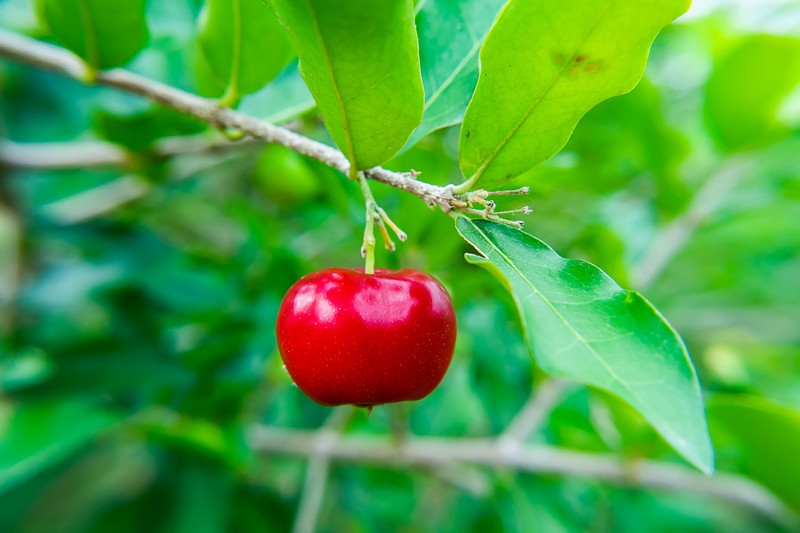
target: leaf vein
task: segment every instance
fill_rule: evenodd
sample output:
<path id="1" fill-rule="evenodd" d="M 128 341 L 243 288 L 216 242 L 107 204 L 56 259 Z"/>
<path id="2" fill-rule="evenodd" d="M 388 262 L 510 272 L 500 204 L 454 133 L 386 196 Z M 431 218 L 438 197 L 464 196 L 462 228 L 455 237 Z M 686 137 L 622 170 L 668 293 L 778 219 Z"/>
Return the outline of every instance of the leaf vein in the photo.
<path id="1" fill-rule="evenodd" d="M 534 285 L 517 267 L 494 243 L 472 220 L 468 220 L 473 227 L 484 239 L 489 245 L 528 286 L 533 292 L 539 296 L 555 315 L 587 350 L 605 369 L 610 377 L 615 381 L 635 399 L 639 404 L 640 408 L 644 409 L 645 404 L 638 395 L 629 386 L 626 382 L 622 380 L 596 351 L 592 345 L 582 337 L 554 306 L 551 301 L 542 294 Z"/>

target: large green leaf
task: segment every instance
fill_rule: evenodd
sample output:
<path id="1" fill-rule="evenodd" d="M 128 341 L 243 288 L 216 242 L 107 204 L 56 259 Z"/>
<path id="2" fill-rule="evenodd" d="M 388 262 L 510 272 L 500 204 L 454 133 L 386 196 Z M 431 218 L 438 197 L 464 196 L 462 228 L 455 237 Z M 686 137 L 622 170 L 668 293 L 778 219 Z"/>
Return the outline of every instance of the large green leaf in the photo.
<path id="1" fill-rule="evenodd" d="M 128 62 L 146 43 L 148 35 L 144 11 L 145 7 L 145 0 L 37 0 L 37 13 L 41 23 L 47 26 L 55 39 L 67 48 L 82 58 L 94 69 L 103 69 L 118 66 Z"/>
<path id="2" fill-rule="evenodd" d="M 420 60 L 425 96 L 424 114 L 422 122 L 413 133 L 408 143 L 412 145 L 436 129 L 456 124 L 461 121 L 478 80 L 478 53 L 485 37 L 498 13 L 507 0 L 427 0 L 421 7 L 415 20 L 419 37 Z"/>
<path id="3" fill-rule="evenodd" d="M 86 402 L 78 400 L 68 400 L 25 404 L 17 406 L 7 406 L 13 410 L 10 417 L 5 423 L 0 417 L 0 493 L 25 480 L 66 458 L 88 442 L 100 432 L 115 423 L 119 418 Z"/>
<path id="4" fill-rule="evenodd" d="M 706 87 L 705 102 L 705 113 L 707 121 L 719 144 L 725 149 L 736 150 L 755 146 L 773 141 L 787 130 L 776 119 L 776 112 L 781 102 L 800 81 L 800 39 L 767 35 L 757 35 L 743 38 L 718 60 Z"/>
<path id="5" fill-rule="evenodd" d="M 200 17 L 200 28 L 199 41 L 209 67 L 223 85 L 228 86 L 222 100 L 227 104 L 234 104 L 240 96 L 257 91 L 275 77 L 289 62 L 294 54 L 288 36 L 268 4 L 261 0 L 207 0 Z"/>
<path id="6" fill-rule="evenodd" d="M 460 141 L 460 167 L 471 188 L 497 186 L 548 159 L 563 147 L 580 118 L 590 109 L 603 100 L 632 90 L 643 74 L 650 46 L 659 31 L 689 7 L 689 0 L 578 0 L 567 2 L 552 0 L 511 0 L 488 35 L 480 54 L 481 68 L 479 81 L 463 122 Z"/>
<path id="7" fill-rule="evenodd" d="M 720 395 L 714 397 L 708 404 L 708 416 L 714 440 L 723 449 L 729 443 L 735 452 L 738 465 L 741 471 L 766 486 L 795 510 L 800 512 L 800 451 L 800 411 L 774 404 L 762 398 L 751 396 L 732 396 Z"/>
<path id="8" fill-rule="evenodd" d="M 544 243 L 519 230 L 486 221 L 474 221 L 462 217 L 457 220 L 457 228 L 461 235 L 481 253 L 482 257 L 469 254 L 467 260 L 482 266 L 498 277 L 509 289 L 520 312 L 528 343 L 537 362 L 548 373 L 582 382 L 616 394 L 640 412 L 673 447 L 698 468 L 707 473 L 713 471 L 713 452 L 708 434 L 699 382 L 683 341 L 653 306 L 638 293 L 622 289 L 601 270 L 587 262 L 562 258 Z"/>
<path id="9" fill-rule="evenodd" d="M 300 60 L 300 70 L 319 107 L 326 125 L 336 143 L 359 170 L 384 163 L 400 150 L 421 120 L 423 108 L 423 93 L 412 2 L 408 0 L 330 2 L 325 0 L 271 0 L 279 17 L 286 26 Z"/>

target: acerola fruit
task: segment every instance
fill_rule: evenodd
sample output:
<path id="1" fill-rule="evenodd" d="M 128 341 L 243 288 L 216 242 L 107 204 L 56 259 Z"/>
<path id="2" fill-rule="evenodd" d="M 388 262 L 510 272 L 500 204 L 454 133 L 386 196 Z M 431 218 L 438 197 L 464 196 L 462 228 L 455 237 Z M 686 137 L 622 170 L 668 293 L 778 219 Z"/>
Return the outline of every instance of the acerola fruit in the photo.
<path id="1" fill-rule="evenodd" d="M 407 269 L 397 271 L 377 270 L 372 274 L 345 268 L 328 268 L 307 275 L 293 285 L 282 302 L 277 318 L 277 341 L 286 369 L 298 387 L 317 403 L 328 406 L 351 404 L 367 407 L 389 403 L 422 399 L 433 391 L 443 378 L 453 357 L 457 329 L 455 313 L 450 297 L 439 282 L 423 272 Z"/>

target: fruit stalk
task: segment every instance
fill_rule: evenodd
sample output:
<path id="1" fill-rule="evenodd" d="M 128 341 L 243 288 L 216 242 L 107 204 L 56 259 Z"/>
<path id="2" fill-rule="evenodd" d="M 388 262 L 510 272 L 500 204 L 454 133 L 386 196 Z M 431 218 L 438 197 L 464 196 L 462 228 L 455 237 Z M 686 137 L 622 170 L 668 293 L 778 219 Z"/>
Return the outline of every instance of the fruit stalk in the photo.
<path id="1" fill-rule="evenodd" d="M 375 253 L 374 255 L 376 240 L 374 234 L 375 226 L 380 231 L 386 250 L 395 251 L 396 247 L 389 233 L 388 228 L 392 231 L 402 243 L 407 240 L 407 236 L 391 219 L 388 215 L 376 202 L 370 188 L 366 178 L 362 172 L 358 172 L 356 177 L 358 181 L 365 200 L 366 221 L 363 242 L 361 252 L 365 260 L 365 273 L 374 274 Z"/>
<path id="2" fill-rule="evenodd" d="M 358 179 L 365 201 L 366 221 L 362 249 L 362 255 L 365 259 L 365 274 L 374 274 L 375 254 L 375 246 L 374 227 L 376 215 L 376 204 L 374 197 L 363 173 L 359 172 Z"/>

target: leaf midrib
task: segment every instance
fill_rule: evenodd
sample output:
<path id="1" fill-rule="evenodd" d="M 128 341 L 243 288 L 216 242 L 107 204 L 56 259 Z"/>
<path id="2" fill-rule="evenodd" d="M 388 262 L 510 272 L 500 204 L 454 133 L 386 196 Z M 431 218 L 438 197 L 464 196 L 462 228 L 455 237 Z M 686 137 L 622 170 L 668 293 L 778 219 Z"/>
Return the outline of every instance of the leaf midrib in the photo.
<path id="1" fill-rule="evenodd" d="M 86 54 L 86 61 L 92 68 L 97 69 L 100 67 L 99 62 L 99 50 L 97 44 L 97 39 L 90 9 L 87 0 L 78 0 L 79 7 L 81 12 L 81 22 L 85 32 Z"/>
<path id="2" fill-rule="evenodd" d="M 327 47 L 323 38 L 320 24 L 315 10 L 311 0 L 305 0 L 309 9 L 326 67 L 330 76 L 333 90 L 342 121 L 342 126 L 345 136 L 345 142 L 351 167 L 350 170 L 350 178 L 354 178 L 354 170 L 358 169 L 356 162 L 354 146 L 352 140 L 350 128 L 344 104 Z"/>
<path id="3" fill-rule="evenodd" d="M 552 304 L 515 265 L 508 256 L 503 253 L 479 227 L 470 220 L 470 223 L 489 245 L 509 266 L 551 310 L 556 316 L 569 330 L 576 338 L 597 360 L 606 370 L 612 378 L 636 400 L 641 406 L 645 405 L 637 394 L 631 389 L 627 385 L 607 364 L 591 345 L 580 335 Z"/>
<path id="4" fill-rule="evenodd" d="M 234 95 L 238 95 L 238 80 L 241 61 L 242 39 L 242 27 L 241 4 L 241 0 L 233 0 L 233 13 L 234 17 L 233 24 L 234 28 L 232 56 L 231 70 L 229 79 L 227 92 Z"/>

